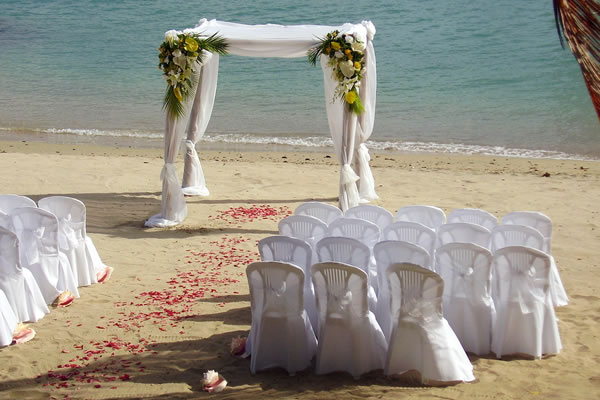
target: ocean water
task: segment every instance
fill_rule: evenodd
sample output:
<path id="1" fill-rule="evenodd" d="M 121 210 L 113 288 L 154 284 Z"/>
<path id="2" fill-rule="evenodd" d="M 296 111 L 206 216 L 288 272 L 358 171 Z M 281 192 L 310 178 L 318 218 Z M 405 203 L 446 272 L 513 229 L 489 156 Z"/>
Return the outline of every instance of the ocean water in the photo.
<path id="1" fill-rule="evenodd" d="M 378 30 L 374 41 L 377 59 L 378 89 L 376 124 L 369 146 L 374 149 L 492 154 L 539 157 L 600 159 L 600 127 L 577 64 L 569 50 L 560 48 L 550 1 L 492 0 L 474 2 L 467 0 L 357 0 L 350 2 L 239 0 L 170 1 L 30 0 L 16 1 L 0 0 L 0 136 L 13 135 L 34 136 L 43 140 L 100 139 L 104 137 L 133 137 L 160 145 L 164 124 L 161 100 L 166 86 L 157 67 L 157 50 L 167 30 L 193 27 L 201 17 L 242 23 L 317 24 L 334 25 L 371 19 Z M 321 69 L 310 66 L 305 59 L 271 59 L 228 56 L 221 58 L 216 104 L 204 141 L 214 143 L 274 145 L 285 144 L 316 149 L 331 146 L 324 107 Z"/>

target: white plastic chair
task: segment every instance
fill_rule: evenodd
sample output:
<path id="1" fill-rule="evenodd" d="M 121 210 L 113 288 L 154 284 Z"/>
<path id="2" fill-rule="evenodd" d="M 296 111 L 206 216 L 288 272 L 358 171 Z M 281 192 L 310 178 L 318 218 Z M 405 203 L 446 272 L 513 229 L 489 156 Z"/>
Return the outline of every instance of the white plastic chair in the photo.
<path id="1" fill-rule="evenodd" d="M 495 227 L 498 225 L 498 220 L 496 216 L 485 210 L 474 208 L 460 208 L 454 210 L 448 214 L 447 223 L 451 223 L 462 222 L 470 223 L 482 226 L 486 228 L 491 231 Z"/>
<path id="2" fill-rule="evenodd" d="M 557 354 L 562 347 L 555 314 L 550 299 L 549 286 L 551 258 L 545 253 L 525 246 L 511 246 L 499 249 L 494 253 L 492 267 L 492 291 L 497 313 L 496 325 L 492 337 L 492 350 L 498 358 L 508 354 L 525 354 L 539 359 L 546 354 Z"/>
<path id="3" fill-rule="evenodd" d="M 10 214 L 13 209 L 21 207 L 30 207 L 37 208 L 36 202 L 28 197 L 14 194 L 4 194 L 0 196 L 0 210 L 6 214 Z"/>
<path id="4" fill-rule="evenodd" d="M 299 239 L 286 236 L 272 236 L 261 239 L 258 243 L 258 249 L 262 261 L 278 261 L 291 263 L 303 269 L 305 275 L 303 295 L 304 297 L 304 306 L 310 320 L 312 326 L 316 330 L 318 321 L 313 284 L 310 278 L 310 268 L 312 264 L 312 260 L 313 252 L 311 247 L 306 241 Z"/>
<path id="5" fill-rule="evenodd" d="M 508 213 L 502 217 L 501 221 L 502 225 L 525 225 L 536 229 L 541 233 L 544 238 L 544 247 L 542 250 L 550 255 L 551 253 L 552 223 L 550 218 L 541 212 L 531 211 L 517 211 Z"/>
<path id="6" fill-rule="evenodd" d="M 325 374 L 336 371 L 346 371 L 356 378 L 363 374 L 373 370 L 383 368 L 387 347 L 387 343 L 373 313 L 369 311 L 367 295 L 368 281 L 367 274 L 362 270 L 350 265 L 335 262 L 317 263 L 312 266 L 312 278 L 317 298 L 317 305 L 319 312 L 319 340 L 315 370 L 316 374 Z"/>
<path id="7" fill-rule="evenodd" d="M 306 215 L 315 217 L 327 224 L 330 224 L 334 220 L 342 216 L 343 214 L 341 210 L 337 207 L 333 205 L 327 203 L 312 201 L 301 204 L 295 209 L 294 214 L 299 215 Z"/>
<path id="8" fill-rule="evenodd" d="M 417 222 L 401 221 L 392 224 L 385 228 L 382 233 L 382 240 L 397 240 L 412 243 L 420 246 L 427 250 L 433 263 L 437 237 L 435 230 Z"/>
<path id="9" fill-rule="evenodd" d="M 369 283 L 368 290 L 369 309 L 374 312 L 376 308 L 377 298 L 372 281 L 376 279 L 371 273 L 370 262 L 371 264 L 371 250 L 364 244 L 356 239 L 343 237 L 325 237 L 316 243 L 316 250 L 319 262 L 338 262 L 348 264 L 359 268 L 367 274 Z"/>
<path id="10" fill-rule="evenodd" d="M 502 218 L 502 225 L 523 225 L 528 226 L 537 230 L 541 233 L 544 239 L 544 245 L 542 250 L 551 256 L 551 271 L 550 290 L 552 301 L 555 306 L 566 306 L 568 303 L 568 297 L 560 276 L 559 271 L 551 251 L 552 233 L 552 223 L 550 218 L 542 213 L 533 211 L 517 211 L 506 214 Z"/>
<path id="11" fill-rule="evenodd" d="M 15 314 L 20 322 L 36 322 L 44 317 L 49 310 L 40 291 L 39 287 L 30 271 L 21 267 L 19 259 L 19 248 L 18 237 L 13 233 L 0 227 L 0 288 L 6 296 Z"/>
<path id="12" fill-rule="evenodd" d="M 523 225 L 516 225 L 499 225 L 491 231 L 491 251 L 494 252 L 499 249 L 510 246 L 522 246 L 531 247 L 541 251 L 544 249 L 544 239 L 541 233 L 537 229 Z"/>
<path id="13" fill-rule="evenodd" d="M 380 228 L 375 224 L 366 220 L 354 218 L 341 217 L 332 222 L 328 227 L 326 236 L 332 237 L 333 236 L 344 237 L 356 239 L 368 246 L 371 250 L 380 237 Z"/>
<path id="14" fill-rule="evenodd" d="M 459 341 L 446 320 L 442 317 L 442 298 L 444 282 L 441 277 L 434 272 L 413 264 L 405 263 L 401 264 L 393 264 L 388 268 L 387 273 L 391 296 L 391 306 L 393 318 L 393 327 L 384 371 L 385 375 L 402 374 L 411 370 L 416 370 L 420 373 L 422 383 L 452 383 L 474 381 L 473 368 Z"/>
<path id="15" fill-rule="evenodd" d="M 446 216 L 443 210 L 437 207 L 428 205 L 412 205 L 401 207 L 396 214 L 396 222 L 402 221 L 417 222 L 422 224 L 432 229 L 437 230 L 437 228 L 446 222 Z"/>
<path id="16" fill-rule="evenodd" d="M 373 223 L 379 227 L 381 231 L 386 227 L 394 222 L 394 218 L 392 213 L 385 209 L 381 207 L 373 205 L 364 204 L 353 207 L 345 211 L 344 217 L 351 218 L 356 218 L 368 221 Z"/>
<path id="17" fill-rule="evenodd" d="M 252 323 L 250 332 L 247 342 L 247 353 L 251 354 L 250 370 L 253 374 L 260 370 L 275 367 L 281 367 L 287 370 L 290 375 L 307 368 L 317 349 L 317 341 L 303 304 L 304 273 L 301 268 L 290 263 L 274 262 L 254 262 L 249 265 L 246 270 L 251 299 Z"/>
<path id="18" fill-rule="evenodd" d="M 34 277 L 47 304 L 52 304 L 59 295 L 66 291 L 70 291 L 75 298 L 79 297 L 76 280 L 67 257 L 59 252 L 58 243 L 58 221 L 55 215 L 45 210 L 38 208 L 24 207 L 14 209 L 11 214 L 13 231 L 19 239 L 20 258 L 21 266 L 28 269 Z"/>
<path id="19" fill-rule="evenodd" d="M 437 249 L 436 254 L 436 268 L 438 273 L 444 281 L 443 314 L 466 351 L 479 355 L 490 354 L 491 338 L 496 317 L 496 313 L 491 294 L 491 265 L 492 255 L 489 250 L 472 243 L 448 243 Z"/>
<path id="20" fill-rule="evenodd" d="M 315 217 L 307 215 L 290 215 L 279 222 L 278 226 L 279 234 L 281 235 L 298 238 L 303 240 L 310 244 L 313 250 L 313 255 L 312 264 L 319 262 L 315 250 L 316 243 L 322 238 L 326 236 L 327 230 L 327 224 Z"/>
<path id="21" fill-rule="evenodd" d="M 490 230 L 480 225 L 462 222 L 444 224 L 439 227 L 437 233 L 438 242 L 437 243 L 437 247 L 439 247 L 449 243 L 473 243 L 485 248 L 490 249 L 491 234 Z"/>
<path id="22" fill-rule="evenodd" d="M 97 273 L 106 266 L 95 265 L 90 262 L 86 247 L 90 241 L 86 239 L 86 209 L 84 204 L 80 201 L 73 198 L 62 196 L 51 196 L 40 199 L 38 203 L 39 207 L 52 213 L 57 217 L 59 224 L 59 249 L 67 256 L 77 281 L 78 286 L 87 286 L 97 282 Z"/>
<path id="23" fill-rule="evenodd" d="M 0 347 L 8 346 L 12 343 L 13 339 L 13 334 L 16 328 L 19 321 L 12 308 L 6 296 L 2 290 L 0 290 Z"/>
<path id="24" fill-rule="evenodd" d="M 401 241 L 390 240 L 377 243 L 374 248 L 374 254 L 378 271 L 379 289 L 375 314 L 385 336 L 388 342 L 391 336 L 392 325 L 391 320 L 392 320 L 390 304 L 389 284 L 387 280 L 386 272 L 388 267 L 395 263 L 409 263 L 418 265 L 427 268 L 431 264 L 428 252 L 423 248 L 415 244 Z"/>

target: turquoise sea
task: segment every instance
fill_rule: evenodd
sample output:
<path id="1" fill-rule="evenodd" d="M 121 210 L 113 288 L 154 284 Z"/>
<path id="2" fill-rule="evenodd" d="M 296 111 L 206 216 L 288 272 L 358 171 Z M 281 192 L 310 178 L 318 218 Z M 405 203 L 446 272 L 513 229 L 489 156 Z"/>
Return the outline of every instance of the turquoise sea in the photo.
<path id="1" fill-rule="evenodd" d="M 600 128 L 577 63 L 568 49 L 562 50 L 555 28 L 551 1 L 495 0 L 379 0 L 343 2 L 262 0 L 196 1 L 0 0 L 0 137 L 17 136 L 66 141 L 84 137 L 91 141 L 105 137 L 128 137 L 160 145 L 164 124 L 161 100 L 166 86 L 157 67 L 157 49 L 167 30 L 192 27 L 202 18 L 253 24 L 269 23 L 338 25 L 370 19 L 378 29 L 374 43 L 377 57 L 378 87 L 376 126 L 369 147 L 376 149 L 498 154 L 545 157 L 600 159 Z M 216 103 L 205 141 L 213 143 L 261 144 L 266 147 L 276 143 L 319 148 L 330 144 L 325 112 L 321 70 L 300 59 L 263 59 L 228 56 L 221 59 Z"/>

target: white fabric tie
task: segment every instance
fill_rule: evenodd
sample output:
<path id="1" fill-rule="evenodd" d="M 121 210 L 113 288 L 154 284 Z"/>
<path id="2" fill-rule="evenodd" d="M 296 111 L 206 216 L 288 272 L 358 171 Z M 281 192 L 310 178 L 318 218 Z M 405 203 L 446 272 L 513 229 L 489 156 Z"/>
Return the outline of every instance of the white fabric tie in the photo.
<path id="1" fill-rule="evenodd" d="M 32 265 L 37 264 L 40 260 L 40 254 L 39 249 L 41 246 L 41 240 L 45 231 L 45 227 L 40 227 L 34 230 L 25 230 L 21 232 L 21 238 L 20 243 L 22 247 L 22 253 L 26 260 L 27 265 Z"/>
<path id="2" fill-rule="evenodd" d="M 373 200 L 375 200 L 379 198 L 375 191 L 375 184 L 373 175 L 369 166 L 369 163 L 371 159 L 368 148 L 363 142 L 358 148 L 357 155 L 358 153 L 358 159 L 360 174 L 360 195 L 361 201 L 367 202 Z"/>
<path id="3" fill-rule="evenodd" d="M 58 237 L 59 245 L 60 249 L 64 250 L 68 250 L 73 248 L 77 246 L 78 242 L 77 236 L 75 230 L 71 227 L 70 223 L 71 219 L 70 213 L 66 218 L 60 218 L 58 226 Z"/>
<path id="4" fill-rule="evenodd" d="M 512 292 L 509 298 L 516 299 L 523 313 L 528 314 L 534 312 L 536 303 L 544 303 L 545 301 L 543 291 L 540 286 L 546 284 L 543 279 L 535 278 L 535 267 L 532 267 L 514 276 L 511 283 L 511 290 Z"/>

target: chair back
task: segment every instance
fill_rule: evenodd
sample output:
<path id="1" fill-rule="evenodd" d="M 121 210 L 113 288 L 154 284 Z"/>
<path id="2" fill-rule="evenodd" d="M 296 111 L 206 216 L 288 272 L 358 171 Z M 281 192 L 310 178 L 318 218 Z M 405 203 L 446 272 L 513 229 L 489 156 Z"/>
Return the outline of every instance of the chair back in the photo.
<path id="1" fill-rule="evenodd" d="M 40 257 L 53 257 L 58 256 L 58 221 L 55 215 L 48 211 L 38 208 L 24 207 L 14 209 L 11 215 L 13 230 L 19 239 L 20 247 L 20 256 L 21 262 L 27 265 L 33 265 L 41 262 Z"/>
<path id="2" fill-rule="evenodd" d="M 386 271 L 391 264 L 398 263 L 411 263 L 429 269 L 431 262 L 428 252 L 423 248 L 417 245 L 408 242 L 387 240 L 377 243 L 374 248 L 374 256 L 376 261 L 378 273 L 377 275 L 380 279 L 379 288 L 387 288 L 387 282 L 383 280 L 386 278 Z"/>
<path id="3" fill-rule="evenodd" d="M 327 224 L 315 217 L 304 215 L 290 215 L 279 222 L 278 227 L 280 235 L 298 238 L 306 241 L 312 245 L 326 235 L 327 229 Z"/>
<path id="4" fill-rule="evenodd" d="M 285 236 L 272 236 L 261 239 L 258 243 L 258 249 L 262 261 L 277 261 L 291 263 L 303 269 L 305 276 L 309 276 L 312 256 L 312 248 L 307 242 L 301 239 Z M 306 278 L 305 283 L 311 281 Z"/>
<path id="5" fill-rule="evenodd" d="M 273 316 L 283 317 L 287 315 L 298 315 L 302 313 L 304 308 L 303 303 L 304 272 L 301 268 L 289 263 L 273 261 L 267 262 L 256 262 L 249 264 L 246 270 L 250 293 L 251 301 L 251 309 L 253 314 L 257 313 L 262 314 L 268 313 Z"/>
<path id="6" fill-rule="evenodd" d="M 442 246 L 436 250 L 436 271 L 443 279 L 445 284 L 444 297 L 449 300 L 445 304 L 451 304 L 451 298 L 466 298 L 474 304 L 483 303 L 489 305 L 491 301 L 491 268 L 492 256 L 491 252 L 487 249 L 472 243 L 449 243 Z"/>
<path id="7" fill-rule="evenodd" d="M 381 231 L 382 230 L 389 225 L 393 223 L 394 218 L 392 213 L 385 209 L 381 207 L 373 205 L 364 204 L 352 207 L 345 211 L 344 217 L 351 218 L 355 218 L 365 220 L 373 223 L 379 227 Z"/>
<path id="8" fill-rule="evenodd" d="M 384 229 L 382 233 L 382 240 L 394 240 L 412 243 L 420 246 L 427 250 L 430 256 L 433 257 L 436 245 L 437 236 L 435 230 L 417 222 L 399 221 L 400 222 L 395 222 Z"/>
<path id="9" fill-rule="evenodd" d="M 327 232 L 327 236 L 332 237 L 341 237 L 352 238 L 357 240 L 371 248 L 380 240 L 380 228 L 375 224 L 366 220 L 354 218 L 341 217 L 332 222 L 328 227 Z"/>
<path id="10" fill-rule="evenodd" d="M 39 207 L 52 213 L 56 216 L 59 222 L 59 230 L 72 232 L 75 236 L 77 240 L 84 240 L 86 236 L 86 208 L 83 202 L 75 198 L 63 196 L 50 196 L 41 199 L 38 201 Z"/>
<path id="11" fill-rule="evenodd" d="M 544 238 L 544 251 L 551 255 L 552 223 L 550 218 L 541 212 L 533 211 L 517 211 L 506 214 L 502 218 L 501 223 L 504 225 L 525 225 L 536 229 L 541 233 Z"/>
<path id="12" fill-rule="evenodd" d="M 341 210 L 337 207 L 333 205 L 321 202 L 311 201 L 299 205 L 295 210 L 294 214 L 299 215 L 306 215 L 311 216 L 317 218 L 326 224 L 330 224 L 334 220 L 342 216 L 343 214 Z"/>
<path id="13" fill-rule="evenodd" d="M 312 265 L 311 272 L 317 303 L 317 307 L 319 315 L 319 329 L 323 326 L 326 319 L 331 318 L 350 318 L 353 316 L 365 316 L 369 312 L 367 296 L 368 282 L 367 274 L 362 270 L 356 267 L 344 263 L 334 262 L 323 262 Z"/>
<path id="14" fill-rule="evenodd" d="M 368 268 L 370 256 L 370 249 L 363 243 L 356 239 L 343 237 L 325 237 L 316 243 L 316 250 L 319 262 L 338 262 L 348 264 L 359 268 L 368 274 Z"/>
<path id="15" fill-rule="evenodd" d="M 393 321 L 397 321 L 402 318 L 409 316 L 416 318 L 442 318 L 442 299 L 444 283 L 441 277 L 434 272 L 414 264 L 406 263 L 393 263 L 387 270 L 387 277 L 389 284 L 389 291 L 391 298 L 391 313 Z"/>
<path id="16" fill-rule="evenodd" d="M 417 222 L 422 224 L 432 229 L 437 230 L 437 228 L 446 222 L 446 216 L 443 210 L 435 206 L 423 205 L 412 205 L 401 207 L 396 214 L 396 222 L 402 221 Z"/>
<path id="17" fill-rule="evenodd" d="M 0 196 L 0 210 L 6 214 L 10 214 L 13 209 L 21 207 L 30 207 L 37 208 L 35 201 L 25 196 L 13 194 L 4 194 Z"/>
<path id="18" fill-rule="evenodd" d="M 538 230 L 529 226 L 509 224 L 510 225 L 500 225 L 493 229 L 491 233 L 491 249 L 493 253 L 498 249 L 510 246 L 522 246 L 531 247 L 543 251 L 544 249 L 544 238 Z"/>
<path id="19" fill-rule="evenodd" d="M 449 243 L 473 243 L 488 249 L 490 248 L 491 233 L 488 229 L 480 225 L 463 222 L 457 222 L 455 223 L 449 223 L 441 225 L 438 229 L 437 236 L 437 247 L 439 247 Z"/>
<path id="20" fill-rule="evenodd" d="M 544 303 L 549 293 L 550 270 L 551 260 L 549 255 L 541 251 L 529 247 L 519 246 L 511 246 L 498 249 L 494 254 L 492 262 L 492 289 L 494 301 L 497 305 L 504 306 L 511 302 L 519 302 L 523 312 L 527 313 L 533 310 L 533 303 Z"/>
<path id="21" fill-rule="evenodd" d="M 498 220 L 496 216 L 485 210 L 474 208 L 459 208 L 452 211 L 448 216 L 447 223 L 463 222 L 470 223 L 482 226 L 486 228 L 491 231 L 495 227 L 498 225 Z"/>

